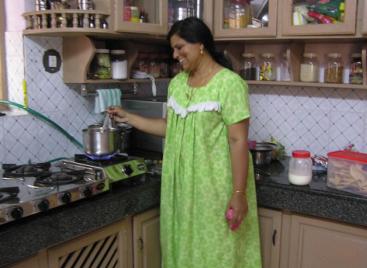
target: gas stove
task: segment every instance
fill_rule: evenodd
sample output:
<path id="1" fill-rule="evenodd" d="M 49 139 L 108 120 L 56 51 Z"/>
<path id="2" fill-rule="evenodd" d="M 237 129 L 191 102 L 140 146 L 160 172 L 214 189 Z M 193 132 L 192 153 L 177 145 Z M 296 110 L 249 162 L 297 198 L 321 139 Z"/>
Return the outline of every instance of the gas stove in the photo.
<path id="1" fill-rule="evenodd" d="M 66 160 L 53 163 L 42 163 L 21 165 L 3 164 L 3 173 L 0 179 L 0 225 L 35 214 L 45 212 L 51 209 L 102 193 L 108 190 L 108 184 L 104 175 L 103 169 L 96 167 L 80 167 L 76 168 Z"/>

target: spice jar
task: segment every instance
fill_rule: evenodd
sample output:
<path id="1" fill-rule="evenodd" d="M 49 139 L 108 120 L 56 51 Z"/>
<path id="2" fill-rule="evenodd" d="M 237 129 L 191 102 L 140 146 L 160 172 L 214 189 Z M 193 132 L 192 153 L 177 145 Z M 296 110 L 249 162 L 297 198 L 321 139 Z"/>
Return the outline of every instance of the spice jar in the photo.
<path id="1" fill-rule="evenodd" d="M 230 0 L 229 9 L 228 19 L 229 21 L 229 28 L 232 29 L 237 29 L 246 28 L 248 23 L 249 6 L 247 0 Z M 224 24 L 223 27 L 225 26 Z"/>
<path id="2" fill-rule="evenodd" d="M 351 84 L 362 84 L 363 82 L 363 68 L 362 64 L 361 53 L 354 53 L 353 52 L 352 57 L 350 68 L 349 80 Z"/>
<path id="3" fill-rule="evenodd" d="M 264 53 L 260 56 L 262 57 L 262 61 L 260 67 L 260 80 L 267 81 L 274 81 L 276 78 L 276 67 L 274 57 L 275 56 L 271 53 Z"/>
<path id="4" fill-rule="evenodd" d="M 310 156 L 311 156 L 309 151 L 301 150 L 297 150 L 292 152 L 292 157 L 290 158 L 289 167 L 288 178 L 290 183 L 297 185 L 306 185 L 310 183 L 312 179 L 312 161 Z"/>
<path id="5" fill-rule="evenodd" d="M 127 61 L 125 55 L 125 50 L 111 50 L 112 71 L 112 79 L 126 79 L 127 77 Z"/>
<path id="6" fill-rule="evenodd" d="M 107 49 L 96 49 L 95 54 L 95 56 L 91 64 L 92 74 L 91 73 L 92 78 L 97 79 L 110 79 L 111 77 L 111 64 L 109 52 L 111 52 Z"/>
<path id="7" fill-rule="evenodd" d="M 288 58 L 286 53 L 284 53 L 280 62 L 278 70 L 279 70 L 278 79 L 276 80 L 283 81 L 290 81 L 291 79 L 291 69 Z"/>
<path id="8" fill-rule="evenodd" d="M 342 83 L 343 75 L 343 65 L 341 59 L 341 54 L 339 53 L 331 53 L 327 54 L 328 58 L 325 70 L 325 82 L 328 83 Z"/>
<path id="9" fill-rule="evenodd" d="M 317 82 L 319 79 L 319 64 L 317 59 L 317 55 L 314 53 L 304 53 L 303 55 L 303 59 L 300 68 L 300 81 L 305 82 Z"/>
<path id="10" fill-rule="evenodd" d="M 254 54 L 252 53 L 243 53 L 242 55 L 244 59 L 243 62 L 243 67 L 240 72 L 241 75 L 244 79 L 249 80 L 256 80 L 256 76 L 257 71 L 256 64 L 256 59 Z"/>

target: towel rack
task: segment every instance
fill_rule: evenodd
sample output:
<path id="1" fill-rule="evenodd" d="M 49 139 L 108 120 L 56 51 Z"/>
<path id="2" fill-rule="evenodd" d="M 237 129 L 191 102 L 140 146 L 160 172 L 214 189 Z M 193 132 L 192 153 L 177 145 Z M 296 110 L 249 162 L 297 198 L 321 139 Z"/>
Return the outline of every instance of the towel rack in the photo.
<path id="1" fill-rule="evenodd" d="M 81 96 L 86 97 L 90 96 L 94 96 L 98 94 L 97 93 L 95 90 L 89 89 L 87 88 L 87 84 L 81 84 L 80 88 L 80 92 Z M 134 82 L 133 83 L 133 88 L 132 90 L 124 91 L 124 93 L 132 93 L 133 95 L 137 95 L 138 91 L 138 83 Z"/>

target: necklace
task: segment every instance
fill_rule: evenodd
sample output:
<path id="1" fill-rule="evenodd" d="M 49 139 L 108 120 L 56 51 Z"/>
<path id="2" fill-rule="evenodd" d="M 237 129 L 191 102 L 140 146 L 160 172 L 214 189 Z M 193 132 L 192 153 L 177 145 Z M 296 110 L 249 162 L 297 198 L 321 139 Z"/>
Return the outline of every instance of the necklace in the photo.
<path id="1" fill-rule="evenodd" d="M 209 71 L 204 75 L 200 75 L 200 78 L 195 81 L 195 78 L 192 78 L 194 77 L 189 75 L 192 73 L 189 73 L 187 81 L 187 84 L 188 88 L 185 93 L 187 100 L 188 98 L 189 103 L 193 97 L 198 89 L 201 87 L 205 86 L 210 80 L 212 78 L 213 70 L 214 72 L 213 67 L 209 69 Z M 192 84 L 196 85 L 197 86 L 192 86 Z"/>

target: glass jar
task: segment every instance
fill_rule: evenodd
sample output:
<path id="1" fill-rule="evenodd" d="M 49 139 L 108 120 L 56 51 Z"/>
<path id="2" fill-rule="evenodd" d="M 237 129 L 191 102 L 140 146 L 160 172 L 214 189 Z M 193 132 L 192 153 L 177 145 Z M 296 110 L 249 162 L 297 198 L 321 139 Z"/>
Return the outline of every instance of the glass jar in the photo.
<path id="1" fill-rule="evenodd" d="M 341 59 L 341 54 L 339 53 L 330 53 L 327 55 L 328 57 L 325 70 L 325 82 L 328 83 L 342 83 L 343 79 L 343 65 Z"/>
<path id="2" fill-rule="evenodd" d="M 270 53 L 264 53 L 261 55 L 262 59 L 260 67 L 260 80 L 267 81 L 274 81 L 276 78 L 276 66 L 274 58 L 274 54 Z"/>
<path id="3" fill-rule="evenodd" d="M 256 76 L 257 71 L 256 64 L 256 59 L 254 54 L 252 53 L 243 53 L 242 55 L 244 59 L 243 62 L 243 66 L 240 72 L 241 75 L 244 79 L 249 80 L 256 80 Z"/>
<path id="4" fill-rule="evenodd" d="M 110 79 L 111 77 L 111 70 L 110 51 L 107 49 L 96 49 L 94 58 L 93 59 L 91 65 L 91 78 L 94 79 Z"/>
<path id="5" fill-rule="evenodd" d="M 317 55 L 314 53 L 304 53 L 300 68 L 300 81 L 305 82 L 317 82 L 319 79 L 319 64 L 317 59 Z"/>
<path id="6" fill-rule="evenodd" d="M 312 179 L 312 164 L 311 155 L 309 151 L 301 150 L 297 150 L 292 152 L 292 156 L 290 159 L 288 176 L 289 182 L 295 185 L 306 185 L 310 183 Z"/>
<path id="7" fill-rule="evenodd" d="M 125 50 L 111 50 L 112 73 L 112 79 L 126 79 L 127 77 L 127 61 L 125 53 Z"/>
<path id="8" fill-rule="evenodd" d="M 288 58 L 286 53 L 284 53 L 280 62 L 279 67 L 279 80 L 282 81 L 290 81 L 291 79 L 291 69 Z"/>
<path id="9" fill-rule="evenodd" d="M 250 8 L 249 7 L 247 0 L 230 0 L 229 10 L 228 19 L 229 28 L 232 29 L 239 29 L 246 28 L 248 23 L 248 18 L 245 16 L 249 13 L 245 10 Z"/>
<path id="10" fill-rule="evenodd" d="M 158 55 L 154 53 L 153 53 L 149 55 L 149 74 L 150 74 L 155 78 L 159 78 L 160 76 L 160 65 L 158 61 Z"/>
<path id="11" fill-rule="evenodd" d="M 354 53 L 353 52 L 352 57 L 350 68 L 349 80 L 351 84 L 363 84 L 363 68 L 362 64 L 361 53 Z"/>

